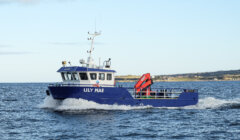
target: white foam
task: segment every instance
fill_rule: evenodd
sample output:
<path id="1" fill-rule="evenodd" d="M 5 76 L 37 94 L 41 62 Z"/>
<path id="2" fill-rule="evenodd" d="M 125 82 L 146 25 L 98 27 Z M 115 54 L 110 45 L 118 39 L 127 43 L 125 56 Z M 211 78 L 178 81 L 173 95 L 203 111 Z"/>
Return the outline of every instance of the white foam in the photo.
<path id="1" fill-rule="evenodd" d="M 113 104 L 115 105 L 99 104 L 97 103 L 92 101 L 88 101 L 83 99 L 74 99 L 72 98 L 66 99 L 62 101 L 56 100 L 54 99 L 50 96 L 49 96 L 45 98 L 43 104 L 42 104 L 38 107 L 43 108 L 53 109 L 58 111 L 73 110 L 83 110 L 90 109 L 107 110 L 125 110 L 140 109 L 151 108 L 151 106 L 135 106 L 125 105 L 121 105 Z"/>
<path id="2" fill-rule="evenodd" d="M 61 101 L 53 99 L 52 96 L 49 96 L 45 97 L 45 98 L 42 104 L 39 105 L 40 108 L 54 109 L 60 105 L 61 103 Z"/>
<path id="3" fill-rule="evenodd" d="M 39 105 L 40 108 L 46 108 L 55 110 L 60 111 L 82 110 L 92 109 L 105 110 L 127 110 L 140 109 L 153 108 L 150 106 L 140 106 L 120 105 L 116 105 L 118 104 L 113 105 L 99 104 L 95 102 L 82 99 L 71 99 L 73 98 L 63 100 L 63 101 L 53 99 L 51 96 L 49 96 L 45 98 L 43 104 Z M 206 97 L 208 98 L 200 99 L 197 105 L 182 107 L 159 107 L 159 109 L 213 109 L 226 106 L 229 105 L 239 104 L 240 106 L 240 99 L 233 100 L 229 100 L 217 99 L 213 97 Z"/>
<path id="4" fill-rule="evenodd" d="M 234 100 L 227 100 L 221 99 L 217 99 L 213 97 L 206 97 L 208 98 L 200 99 L 199 100 L 198 104 L 193 106 L 187 106 L 182 108 L 187 109 L 214 109 L 227 106 L 231 105 L 238 104 L 240 105 L 240 99 L 238 98 Z"/>

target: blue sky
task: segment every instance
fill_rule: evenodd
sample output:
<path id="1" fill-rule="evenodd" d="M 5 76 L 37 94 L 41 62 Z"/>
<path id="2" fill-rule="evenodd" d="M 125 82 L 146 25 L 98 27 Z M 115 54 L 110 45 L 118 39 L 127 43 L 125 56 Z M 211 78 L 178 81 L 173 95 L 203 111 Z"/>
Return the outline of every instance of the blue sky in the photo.
<path id="1" fill-rule="evenodd" d="M 47 82 L 60 81 L 60 77 L 56 71 L 61 65 L 62 60 L 70 61 L 74 65 L 79 65 L 79 59 L 88 57 L 86 52 L 89 48 L 89 42 L 87 40 L 87 32 L 95 30 L 95 21 L 96 19 L 97 30 L 102 30 L 102 35 L 96 38 L 96 43 L 93 55 L 97 64 L 100 56 L 102 61 L 112 57 L 112 67 L 116 70 L 118 75 L 125 75 L 129 74 L 138 75 L 149 72 L 153 75 L 169 74 L 225 70 L 240 69 L 240 40 L 240 17 L 240 1 L 236 0 L 203 0 L 199 1 L 189 0 L 122 0 L 120 1 L 102 0 L 0 0 L 0 82 Z"/>

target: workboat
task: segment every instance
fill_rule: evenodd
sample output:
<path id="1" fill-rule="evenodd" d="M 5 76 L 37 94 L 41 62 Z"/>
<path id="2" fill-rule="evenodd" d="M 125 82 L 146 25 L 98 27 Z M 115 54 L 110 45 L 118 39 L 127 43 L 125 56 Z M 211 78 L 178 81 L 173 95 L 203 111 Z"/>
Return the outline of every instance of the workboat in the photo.
<path id="1" fill-rule="evenodd" d="M 198 91 L 195 89 L 163 88 L 152 87 L 153 81 L 149 72 L 143 75 L 136 83 L 134 87 L 125 87 L 120 85 L 116 86 L 115 77 L 116 71 L 111 68 L 111 58 L 103 62 L 103 65 L 101 65 L 99 60 L 99 65 L 95 65 L 92 57 L 92 53 L 94 49 L 93 45 L 95 37 L 101 34 L 100 32 L 95 32 L 93 33 L 88 33 L 91 37 L 87 39 L 91 41 L 91 49 L 86 53 L 90 53 L 86 63 L 83 58 L 80 61 L 80 66 L 72 66 L 65 61 L 62 62 L 62 66 L 57 72 L 61 74 L 62 82 L 58 83 L 50 84 L 46 92 L 48 96 L 51 96 L 55 99 L 62 100 L 72 98 L 78 99 L 82 99 L 95 102 L 99 104 L 103 104 L 112 105 L 116 104 L 119 105 L 142 106 L 163 107 L 181 107 L 190 105 L 194 105 L 198 103 Z"/>

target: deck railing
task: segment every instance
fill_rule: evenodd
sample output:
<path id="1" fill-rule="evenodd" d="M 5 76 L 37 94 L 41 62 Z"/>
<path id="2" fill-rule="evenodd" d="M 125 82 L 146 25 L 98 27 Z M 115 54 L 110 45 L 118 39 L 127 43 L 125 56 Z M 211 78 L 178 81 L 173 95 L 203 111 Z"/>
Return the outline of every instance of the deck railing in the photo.
<path id="1" fill-rule="evenodd" d="M 152 88 L 151 91 L 146 91 L 142 90 L 138 92 L 133 88 L 129 88 L 129 86 L 127 89 L 131 94 L 133 98 L 140 99 L 177 99 L 180 95 L 181 94 L 185 92 L 185 93 L 189 93 L 198 92 L 197 90 L 193 89 L 189 89 L 173 88 L 165 88 L 167 89 L 161 88 Z"/>
<path id="2" fill-rule="evenodd" d="M 73 83 L 63 83 L 65 84 L 61 83 L 55 83 L 53 84 L 49 84 L 50 87 L 95 87 L 94 84 L 83 84 L 75 83 L 77 84 Z M 114 87 L 114 85 L 100 84 L 99 83 L 99 87 Z"/>

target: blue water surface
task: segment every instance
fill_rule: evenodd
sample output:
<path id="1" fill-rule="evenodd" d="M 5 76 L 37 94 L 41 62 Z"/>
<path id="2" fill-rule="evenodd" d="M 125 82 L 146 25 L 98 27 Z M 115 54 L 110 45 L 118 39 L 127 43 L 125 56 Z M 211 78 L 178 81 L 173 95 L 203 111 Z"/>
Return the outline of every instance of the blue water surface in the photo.
<path id="1" fill-rule="evenodd" d="M 142 107 L 138 108 L 126 106 L 117 106 L 99 105 L 91 102 L 73 99 L 66 100 L 62 102 L 54 100 L 50 97 L 46 97 L 45 91 L 47 88 L 48 83 L 4 83 L 0 84 L 0 139 L 52 139 L 81 139 L 104 140 L 110 139 L 114 140 L 147 139 L 220 139 L 240 139 L 240 81 L 213 81 L 211 82 L 158 82 L 153 84 L 157 87 L 172 88 L 188 88 L 199 89 L 199 103 L 195 106 L 179 108 L 162 108 Z M 133 86 L 134 83 L 120 83 L 125 86 Z"/>

